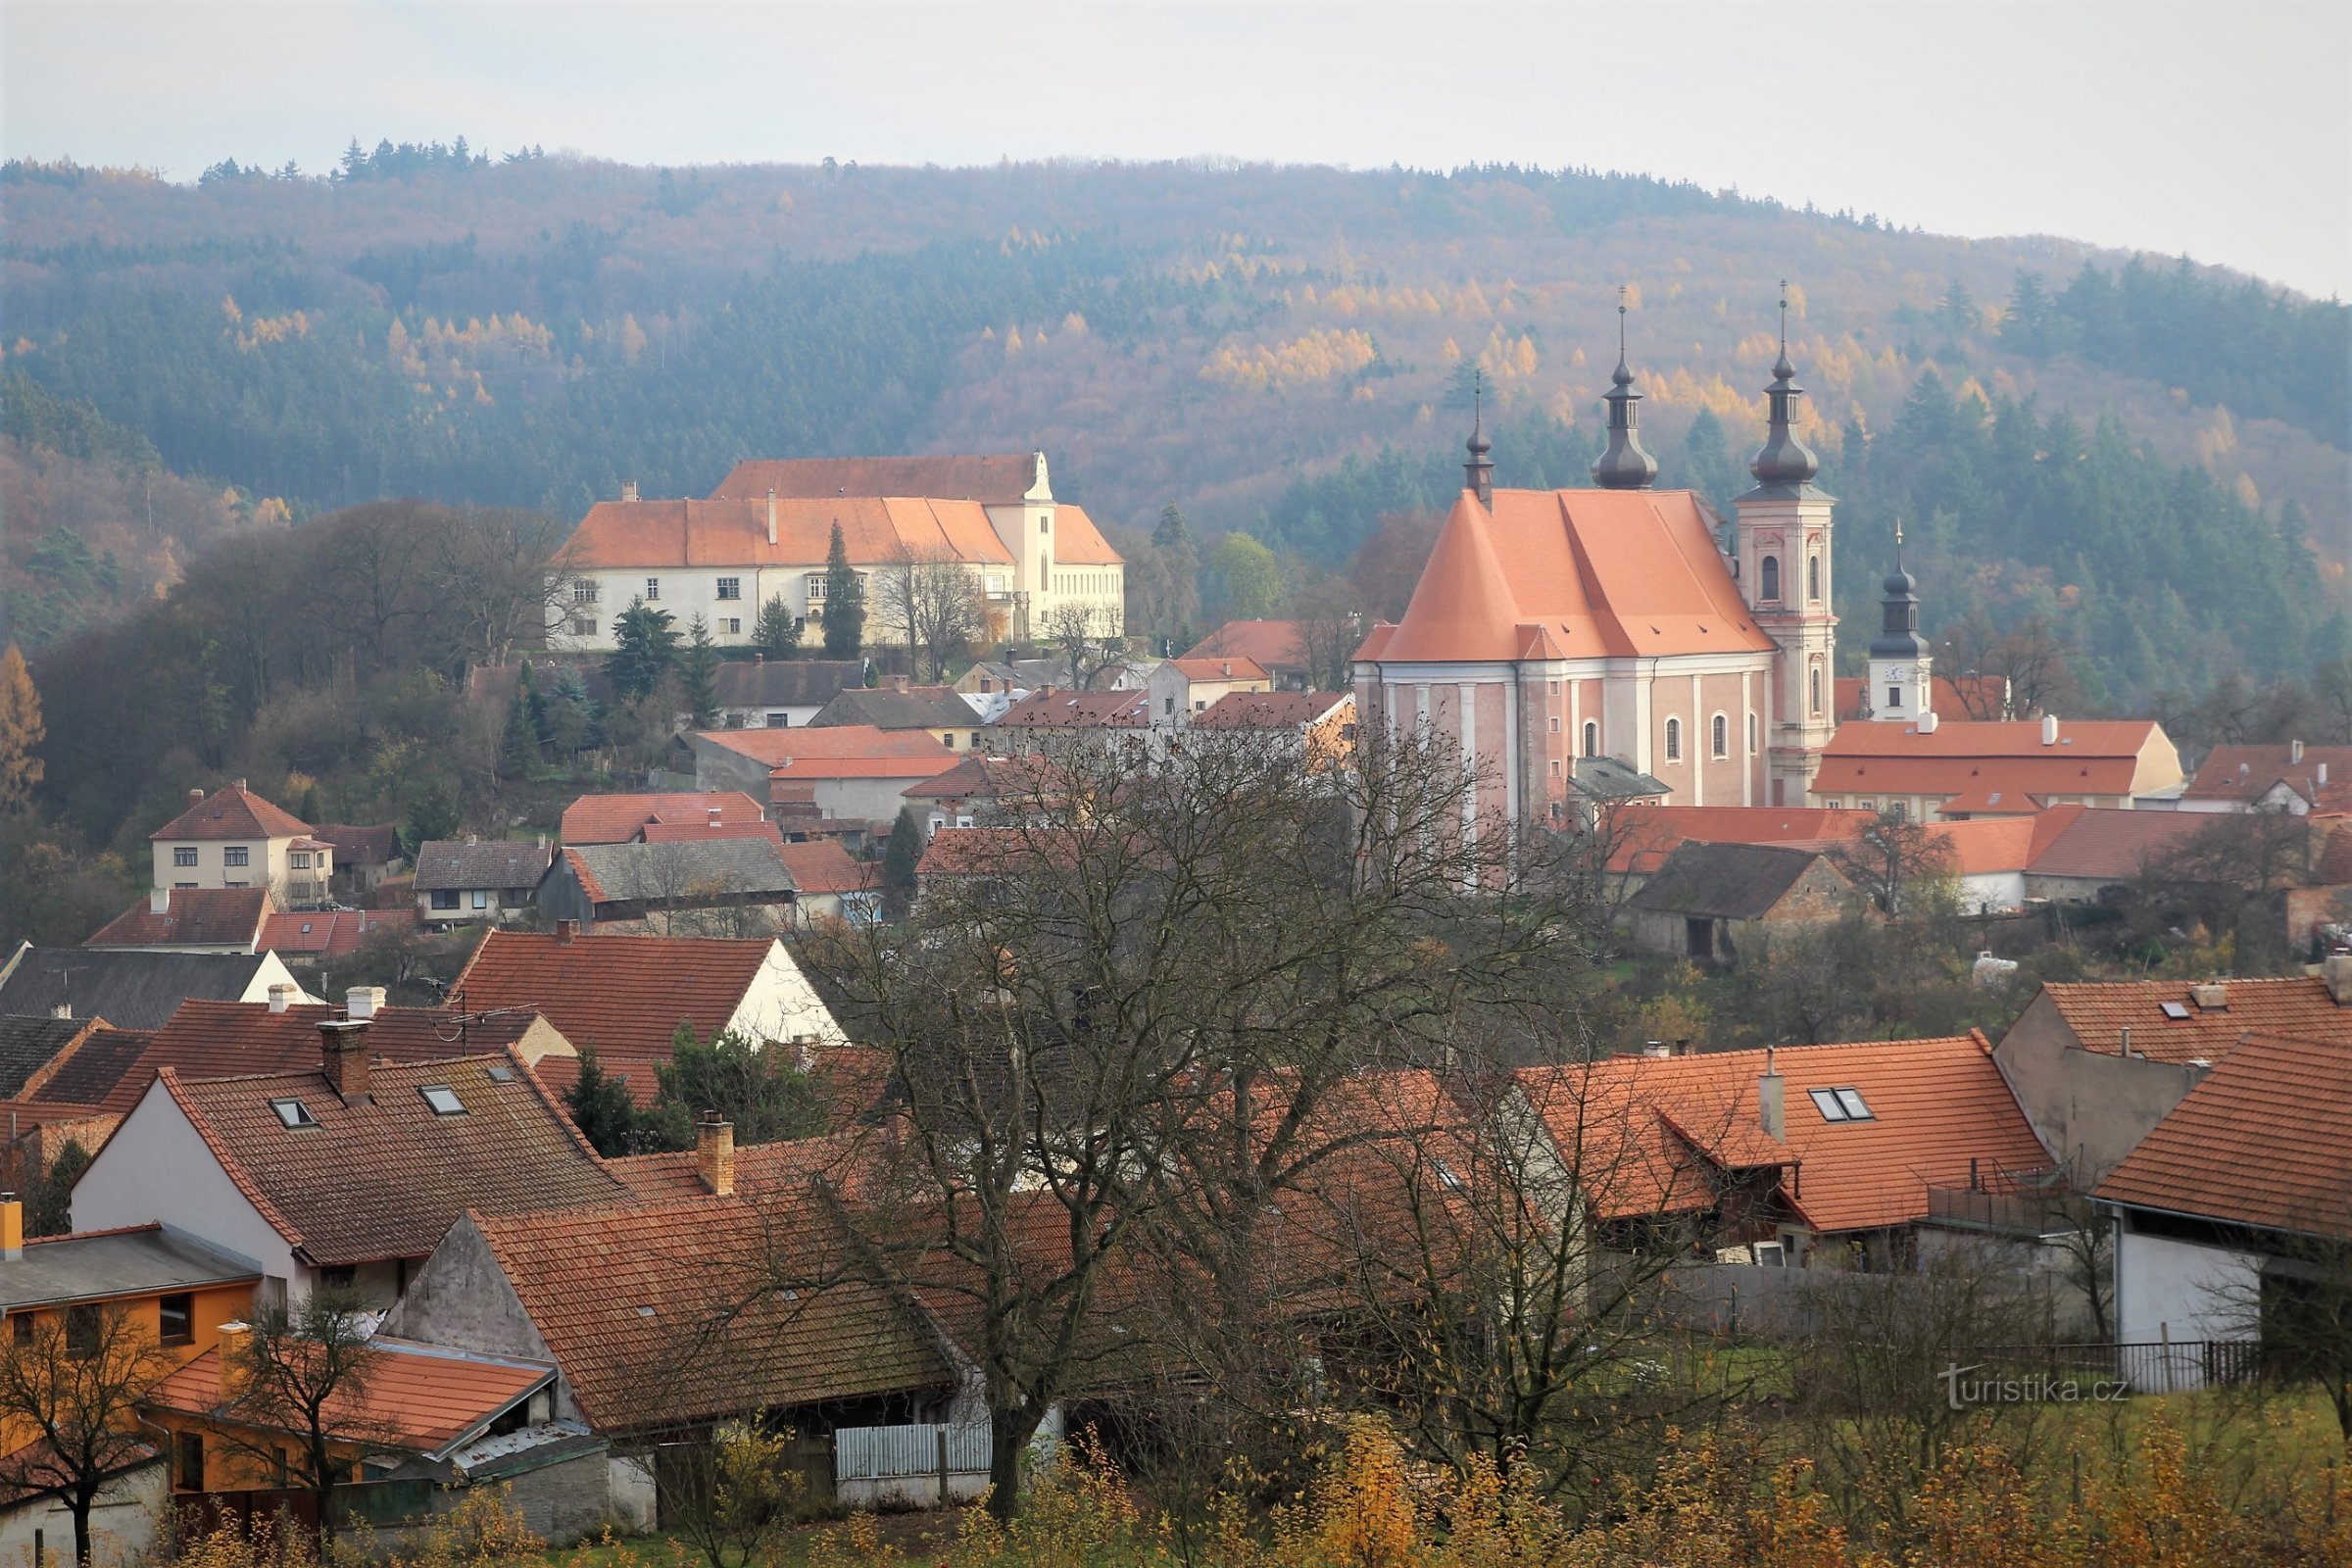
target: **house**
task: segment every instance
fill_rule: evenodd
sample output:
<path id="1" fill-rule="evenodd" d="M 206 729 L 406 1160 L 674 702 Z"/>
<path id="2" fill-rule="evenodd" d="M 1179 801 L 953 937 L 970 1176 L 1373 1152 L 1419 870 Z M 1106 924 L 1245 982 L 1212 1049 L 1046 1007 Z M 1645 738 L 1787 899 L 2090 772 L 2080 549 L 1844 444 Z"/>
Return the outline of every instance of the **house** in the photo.
<path id="1" fill-rule="evenodd" d="M 713 690 L 721 725 L 728 728 L 778 728 L 804 724 L 844 690 L 862 688 L 866 669 L 863 660 L 837 661 L 811 660 L 767 661 L 762 653 L 750 660 L 722 662 L 714 675 Z"/>
<path id="2" fill-rule="evenodd" d="M 812 727 L 865 725 L 886 731 L 919 730 L 927 733 L 949 750 L 970 751 L 979 744 L 981 710 L 950 686 L 910 686 L 900 676 L 891 686 L 844 690 L 808 722 Z"/>
<path id="3" fill-rule="evenodd" d="M 528 1008 L 542 1014 L 578 1049 L 596 1049 L 605 1070 L 623 1080 L 640 1102 L 651 1102 L 657 1088 L 652 1065 L 669 1058 L 675 1034 L 683 1024 L 704 1042 L 728 1029 L 769 1044 L 808 1040 L 821 1047 L 847 1044 L 841 1029 L 780 941 L 643 936 L 584 936 L 561 924 L 552 936 L 493 929 L 451 987 L 452 1006 L 462 997 L 465 1009 Z M 539 1073 L 558 1088 L 573 1081 L 569 1065 L 552 1060 L 540 1064 Z"/>
<path id="4" fill-rule="evenodd" d="M 1162 660 L 1152 670 L 1145 689 L 1150 695 L 1150 722 L 1160 728 L 1183 728 L 1216 702 L 1233 693 L 1266 693 L 1274 689 L 1271 677 L 1263 667 L 1248 658 L 1193 658 Z"/>
<path id="5" fill-rule="evenodd" d="M 2226 745 L 2213 748 L 2180 794 L 2177 807 L 2182 811 L 2205 813 L 2266 809 L 2308 815 L 2330 788 L 2331 777 L 2338 787 L 2352 780 L 2352 746 L 2309 746 L 2295 739 L 2282 745 Z"/>
<path id="6" fill-rule="evenodd" d="M 2131 884 L 2210 823 L 2191 811 L 2130 810 L 2063 805 L 2040 814 L 2051 830 L 2036 835 L 2036 850 L 2025 872 L 2025 898 L 2066 903 L 2096 903 L 2114 887 Z"/>
<path id="7" fill-rule="evenodd" d="M 142 1052 L 150 1037 L 143 1032 L 115 1030 L 100 1019 L 42 1018 L 0 1015 L 0 1113 L 6 1113 L 7 1141 L 0 1144 L 0 1179 L 8 1192 L 24 1192 L 39 1186 L 69 1143 L 77 1143 L 84 1152 L 99 1146 L 111 1132 L 116 1120 L 81 1096 L 84 1092 L 82 1064 L 120 1059 Z"/>
<path id="8" fill-rule="evenodd" d="M 372 891 L 403 865 L 403 855 L 397 823 L 366 825 L 330 824 L 312 827 L 309 835 L 331 846 L 333 890 L 341 895 L 362 896 Z"/>
<path id="9" fill-rule="evenodd" d="M 2027 876 L 2040 847 L 2055 835 L 2061 819 L 2044 814 L 1925 823 L 1926 842 L 1940 851 L 1945 867 L 1954 880 L 1958 906 L 1965 912 L 1986 914 L 2018 909 L 2025 905 Z"/>
<path id="10" fill-rule="evenodd" d="M 2191 1383 L 2250 1371 L 2253 1365 L 2207 1358 L 2202 1341 L 2254 1341 L 2268 1365 L 2290 1371 L 2315 1351 L 2315 1332 L 2339 1335 L 2352 1292 L 2352 1083 L 2343 1043 L 2250 1033 L 2097 1184 L 2096 1197 L 2117 1218 L 2115 1290 L 2120 1341 L 2181 1347 L 2175 1379 Z"/>
<path id="11" fill-rule="evenodd" d="M 1596 813 L 1592 830 L 1602 836 L 1607 872 L 1639 886 L 1686 842 L 1807 846 L 1855 838 L 1876 820 L 1875 813 L 1797 808 L 1692 807 L 1666 805 L 1640 799 Z"/>
<path id="12" fill-rule="evenodd" d="M 954 767 L 907 788 L 904 799 L 925 820 L 927 836 L 945 827 L 969 827 L 1000 814 L 1029 809 L 1040 800 L 1044 779 L 1037 758 L 968 755 Z"/>
<path id="13" fill-rule="evenodd" d="M 909 559 L 961 565 L 985 609 L 990 642 L 1041 636 L 1065 610 L 1092 619 L 1102 636 L 1118 636 L 1124 612 L 1123 561 L 1078 505 L 1054 501 L 1045 457 L 1038 455 L 764 460 L 739 463 L 708 500 L 644 501 L 629 484 L 618 501 L 593 506 L 550 564 L 563 589 L 550 639 L 583 650 L 611 651 L 613 618 L 638 600 L 672 612 L 681 623 L 701 613 L 721 646 L 748 646 L 761 607 L 777 599 L 794 617 L 813 624 L 823 613 L 830 542 L 837 528 L 867 597 L 866 640 L 880 644 L 905 635 L 876 606 L 875 593 L 890 566 Z"/>
<path id="14" fill-rule="evenodd" d="M 1002 710 L 1002 706 L 1030 689 L 1027 681 L 1013 663 L 998 661 L 980 661 L 974 662 L 951 685 L 951 689 L 963 696 L 983 700 L 979 710 L 985 713 Z"/>
<path id="15" fill-rule="evenodd" d="M 773 824 L 762 823 L 762 835 L 703 837 L 564 847 L 538 884 L 533 901 L 550 917 L 579 922 L 582 930 L 619 922 L 656 920 L 665 934 L 691 934 L 687 928 L 735 927 L 729 934 L 774 931 L 797 891 Z"/>
<path id="16" fill-rule="evenodd" d="M 1690 843 L 1677 850 L 1628 902 L 1633 941 L 1643 949 L 1708 961 L 1757 961 L 1765 956 L 1773 936 L 1834 921 L 1861 903 L 1855 887 L 1825 853 L 1815 849 L 1769 845 Z"/>
<path id="17" fill-rule="evenodd" d="M 1295 620 L 1247 619 L 1228 621 L 1181 655 L 1184 660 L 1246 659 L 1265 670 L 1281 690 L 1309 690 L 1314 680 L 1300 625 Z"/>
<path id="18" fill-rule="evenodd" d="M 432 841 L 419 845 L 415 882 L 418 919 L 437 925 L 511 921 L 530 906 L 533 894 L 550 864 L 550 851 L 544 835 L 532 843 L 498 840 L 484 842 L 470 835 L 463 841 Z"/>
<path id="19" fill-rule="evenodd" d="M 148 950 L 116 951 L 41 948 L 24 941 L 0 963 L 0 1013 L 100 1017 L 122 1029 L 154 1029 L 166 1023 L 184 999 L 267 1002 L 277 985 L 296 986 L 293 974 L 277 956 L 268 952 L 231 955 L 193 954 Z"/>
<path id="20" fill-rule="evenodd" d="M 1578 757 L 1571 761 L 1569 797 L 1577 822 L 1588 831 L 1607 812 L 1636 805 L 1663 806 L 1671 794 L 1670 785 L 1612 757 Z"/>
<path id="21" fill-rule="evenodd" d="M 281 956 L 287 964 L 309 974 L 327 963 L 347 958 L 373 941 L 399 941 L 416 931 L 420 921 L 415 908 L 312 910 L 270 913 L 264 922 L 260 946 Z"/>
<path id="22" fill-rule="evenodd" d="M 2046 983 L 2002 1037 L 1995 1056 L 2042 1140 L 2087 1185 L 2110 1171 L 2249 1032 L 2320 1041 L 2341 1050 L 2352 1049 L 2352 960 L 2331 960 L 2321 977 L 2239 979 L 2194 984 L 2177 980 L 2107 983 Z"/>
<path id="23" fill-rule="evenodd" d="M 740 790 L 774 807 L 810 807 L 818 818 L 864 823 L 891 821 L 904 804 L 906 787 L 952 767 L 956 756 L 922 730 L 885 730 L 869 725 L 845 725 L 822 728 L 690 732 L 683 738 L 693 757 L 697 787 L 711 790 Z"/>
<path id="24" fill-rule="evenodd" d="M 140 902 L 85 939 L 84 948 L 197 954 L 249 955 L 264 951 L 262 939 L 268 917 L 276 910 L 269 888 L 256 886 L 236 888 L 155 888 Z"/>
<path id="25" fill-rule="evenodd" d="M 333 845 L 313 835 L 311 827 L 250 790 L 242 779 L 208 796 L 198 788 L 188 791 L 188 809 L 151 835 L 154 889 L 255 888 L 271 891 L 286 907 L 326 902 L 333 873 Z"/>
<path id="26" fill-rule="evenodd" d="M 202 1081 L 164 1068 L 76 1184 L 73 1201 L 79 1224 L 91 1230 L 159 1220 L 261 1264 L 266 1296 L 293 1303 L 323 1285 L 349 1285 L 372 1304 L 389 1305 L 460 1214 L 608 1203 L 626 1197 L 534 1073 L 507 1052 L 427 1061 L 375 1061 L 367 1020 L 322 1020 L 318 1025 L 324 1067 Z"/>
<path id="27" fill-rule="evenodd" d="M 498 1483 L 529 1531 L 551 1542 L 569 1543 L 602 1529 L 612 1519 L 608 1445 L 552 1414 L 551 1364 L 423 1345 L 379 1332 L 368 1338 L 363 1374 L 328 1395 L 318 1412 L 329 1449 L 353 1468 L 332 1494 L 331 1506 L 368 1525 L 382 1545 L 455 1507 L 466 1487 Z M 282 1491 L 288 1455 L 298 1455 L 311 1437 L 306 1416 L 252 1396 L 230 1349 L 252 1331 L 242 1324 L 224 1333 L 224 1345 L 195 1358 L 160 1383 L 141 1404 L 142 1414 L 170 1448 L 173 1506 L 219 1505 L 224 1494 Z M 297 1494 L 285 1502 L 299 1519 L 316 1507 L 310 1494 Z"/>
<path id="28" fill-rule="evenodd" d="M 880 868 L 875 861 L 854 859 L 836 840 L 816 840 L 783 845 L 780 851 L 795 891 L 787 911 L 795 929 L 806 930 L 814 922 L 835 918 L 853 924 L 871 923 L 880 912 Z"/>
<path id="29" fill-rule="evenodd" d="M 0 1200 L 0 1307 L 20 1344 L 55 1334 L 62 1346 L 124 1344 L 153 1345 L 171 1369 L 214 1349 L 223 1326 L 249 1314 L 260 1273 L 252 1264 L 157 1223 L 99 1233 L 24 1239 L 22 1205 L 11 1198 Z M 43 1464 L 31 1426 L 13 1421 L 0 1426 L 0 1449 L 11 1472 L 33 1479 L 36 1488 L 0 1501 L 0 1548 L 35 1561 L 46 1551 L 70 1559 L 74 1526 L 56 1490 L 74 1477 L 68 1471 Z M 94 1561 L 124 1562 L 152 1546 L 170 1483 L 163 1454 L 144 1443 L 122 1444 L 122 1467 L 100 1494 L 90 1517 Z M 129 1330 L 122 1341 L 110 1332 L 110 1320 Z"/>
<path id="30" fill-rule="evenodd" d="M 1943 721 L 1932 712 L 1913 725 L 1859 720 L 1840 725 L 1825 750 L 1806 804 L 1870 810 L 1899 807 L 1917 821 L 1966 813 L 1969 802 L 1982 802 L 1994 793 L 2042 807 L 2069 803 L 2128 810 L 2148 803 L 2166 803 L 2184 781 L 2178 751 L 2160 726 L 2152 720 L 2072 720 L 2046 714 L 2037 721 Z"/>
<path id="31" fill-rule="evenodd" d="M 629 842 L 643 837 L 648 827 L 657 823 L 675 827 L 717 826 L 732 828 L 766 822 L 766 812 L 752 796 L 740 791 L 710 791 L 582 795 L 564 809 L 559 829 L 560 842 L 568 846 Z"/>
<path id="32" fill-rule="evenodd" d="M 1234 692 L 1223 696 L 1191 718 L 1191 728 L 1215 732 L 1278 733 L 1298 743 L 1302 754 L 1320 766 L 1341 766 L 1354 760 L 1356 731 L 1352 694 L 1302 691 Z"/>
<path id="33" fill-rule="evenodd" d="M 983 743 L 992 755 L 1021 756 L 1052 746 L 1075 743 L 1106 743 L 1120 737 L 1140 738 L 1151 731 L 1152 701 L 1149 691 L 1073 691 L 1043 687 L 1017 702 L 983 731 Z"/>

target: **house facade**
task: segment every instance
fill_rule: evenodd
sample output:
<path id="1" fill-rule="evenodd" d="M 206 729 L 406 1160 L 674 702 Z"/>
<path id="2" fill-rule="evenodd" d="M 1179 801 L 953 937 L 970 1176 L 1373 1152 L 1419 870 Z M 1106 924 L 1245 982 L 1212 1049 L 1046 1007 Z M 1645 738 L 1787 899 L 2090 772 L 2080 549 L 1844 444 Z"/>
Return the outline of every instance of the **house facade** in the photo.
<path id="1" fill-rule="evenodd" d="M 544 835 L 532 843 L 497 840 L 485 842 L 470 836 L 462 841 L 432 841 L 419 845 L 415 881 L 417 919 L 441 926 L 467 923 L 504 923 L 527 911 L 552 857 Z"/>
<path id="2" fill-rule="evenodd" d="M 154 889 L 260 888 L 271 892 L 285 907 L 327 901 L 334 872 L 334 846 L 313 835 L 310 826 L 246 788 L 243 779 L 209 795 L 191 788 L 187 809 L 151 835 Z"/>

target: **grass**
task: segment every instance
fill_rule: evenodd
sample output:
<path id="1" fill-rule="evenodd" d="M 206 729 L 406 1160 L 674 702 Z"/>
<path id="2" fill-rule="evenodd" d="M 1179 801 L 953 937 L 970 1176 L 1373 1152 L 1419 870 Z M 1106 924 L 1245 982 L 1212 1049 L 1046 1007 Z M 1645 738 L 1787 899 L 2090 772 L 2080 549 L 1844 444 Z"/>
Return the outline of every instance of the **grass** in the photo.
<path id="1" fill-rule="evenodd" d="M 692 1544 L 672 1535 L 658 1533 L 639 1537 L 615 1537 L 545 1552 L 547 1562 L 565 1568 L 708 1568 L 707 1561 Z M 881 1542 L 912 1556 L 928 1549 L 945 1549 L 956 1537 L 965 1510 L 961 1508 L 918 1512 L 889 1512 L 876 1516 Z M 803 1568 L 821 1534 L 840 1527 L 838 1521 L 820 1521 L 793 1530 L 760 1559 L 762 1568 Z"/>

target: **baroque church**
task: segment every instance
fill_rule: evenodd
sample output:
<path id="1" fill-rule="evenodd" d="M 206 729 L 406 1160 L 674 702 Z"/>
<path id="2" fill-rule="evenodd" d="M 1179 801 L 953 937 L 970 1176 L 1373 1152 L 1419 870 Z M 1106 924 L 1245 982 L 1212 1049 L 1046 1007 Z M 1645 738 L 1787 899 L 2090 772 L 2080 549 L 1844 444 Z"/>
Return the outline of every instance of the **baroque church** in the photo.
<path id="1" fill-rule="evenodd" d="M 1657 465 L 1639 440 L 1639 393 L 1622 346 L 1607 402 L 1607 448 L 1592 466 L 1593 487 L 1544 491 L 1497 488 L 1481 419 L 1469 440 L 1466 480 L 1402 618 L 1374 626 L 1354 656 L 1356 710 L 1388 727 L 1445 738 L 1480 770 L 1473 818 L 1568 821 L 1577 814 L 1580 773 L 1631 768 L 1639 792 L 1692 806 L 1805 806 L 1836 730 L 1833 499 L 1815 484 L 1819 463 L 1793 429 L 1799 389 L 1787 351 L 1784 302 L 1782 348 L 1768 391 L 1768 435 L 1749 466 L 1755 485 L 1738 498 L 1728 552 L 1720 518 L 1694 491 L 1655 489 Z M 1900 652 L 1891 614 L 1885 660 L 1873 648 L 1872 693 L 1889 718 L 1917 713 L 1929 676 L 1912 607 Z"/>

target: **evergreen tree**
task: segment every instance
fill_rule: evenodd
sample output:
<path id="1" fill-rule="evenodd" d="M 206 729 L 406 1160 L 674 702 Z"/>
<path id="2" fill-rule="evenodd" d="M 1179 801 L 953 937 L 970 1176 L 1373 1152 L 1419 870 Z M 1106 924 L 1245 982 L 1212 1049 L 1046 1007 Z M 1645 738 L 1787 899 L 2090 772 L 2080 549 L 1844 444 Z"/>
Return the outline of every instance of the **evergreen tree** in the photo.
<path id="1" fill-rule="evenodd" d="M 1701 408 L 1685 436 L 1682 480 L 1698 492 L 1728 520 L 1733 514 L 1731 501 L 1741 489 L 1741 467 L 1733 460 L 1724 426 L 1711 409 Z"/>
<path id="2" fill-rule="evenodd" d="M 77 1139 L 69 1139 L 61 1149 L 47 1171 L 40 1177 L 26 1213 L 27 1233 L 33 1236 L 56 1236 L 72 1231 L 71 1200 L 74 1186 L 90 1162 L 90 1153 Z"/>
<path id="3" fill-rule="evenodd" d="M 2050 346 L 2048 337 L 2052 305 L 2050 297 L 2038 273 L 2022 269 L 2018 273 L 2003 314 L 1999 331 L 2003 342 L 2021 352 L 2032 354 L 2046 353 Z"/>
<path id="4" fill-rule="evenodd" d="M 443 841 L 454 837 L 462 824 L 458 809 L 444 786 L 436 779 L 427 782 L 413 799 L 403 822 L 402 835 L 408 858 L 413 864 L 419 847 L 426 842 Z"/>
<path id="5" fill-rule="evenodd" d="M 39 696 L 20 648 L 12 640 L 0 654 L 0 813 L 20 813 L 31 808 L 33 792 L 44 776 L 45 764 L 35 753 L 46 734 Z"/>
<path id="6" fill-rule="evenodd" d="M 778 594 L 770 597 L 761 607 L 755 624 L 754 645 L 771 660 L 788 658 L 798 651 L 803 629 L 782 595 Z"/>
<path id="7" fill-rule="evenodd" d="M 842 529 L 837 521 L 832 527 L 825 574 L 826 602 L 821 615 L 826 656 L 837 661 L 856 658 L 861 646 L 865 612 L 862 589 L 848 557 Z"/>
<path id="8" fill-rule="evenodd" d="M 682 696 L 694 728 L 709 728 L 716 724 L 718 711 L 714 680 L 720 658 L 705 618 L 699 612 L 690 620 L 688 642 L 682 661 Z"/>
<path id="9" fill-rule="evenodd" d="M 518 699 L 522 702 L 537 747 L 543 749 L 553 740 L 548 698 L 540 689 L 535 670 L 526 657 L 520 663 L 517 687 Z"/>
<path id="10" fill-rule="evenodd" d="M 1200 565 L 1199 550 L 1185 517 L 1174 504 L 1166 505 L 1153 531 L 1151 594 L 1154 603 L 1151 606 L 1158 630 L 1188 643 L 1190 627 L 1200 612 Z"/>
<path id="11" fill-rule="evenodd" d="M 520 686 L 509 705 L 502 742 L 500 768 L 502 776 L 510 780 L 525 778 L 539 759 L 539 751 L 536 728 L 531 719 L 528 694 Z"/>
<path id="12" fill-rule="evenodd" d="M 304 790 L 296 814 L 304 823 L 317 824 L 322 820 L 322 808 L 321 799 L 316 782 L 311 782 Z"/>
<path id="13" fill-rule="evenodd" d="M 648 605 L 639 597 L 617 618 L 614 625 L 615 650 L 606 658 L 605 670 L 618 696 L 625 701 L 638 701 L 654 691 L 676 662 L 680 640 L 670 613 Z"/>
<path id="14" fill-rule="evenodd" d="M 576 1080 L 564 1096 L 565 1106 L 575 1127 L 599 1153 L 611 1158 L 635 1152 L 638 1119 L 635 1106 L 625 1083 L 605 1073 L 595 1047 L 586 1045 L 579 1050 L 579 1065 Z"/>
<path id="15" fill-rule="evenodd" d="M 910 898 L 916 887 L 916 871 L 924 847 L 923 827 L 912 807 L 902 807 L 886 842 L 883 865 L 883 881 L 886 889 L 903 898 Z"/>
<path id="16" fill-rule="evenodd" d="M 794 1061 L 790 1051 L 764 1044 L 733 1030 L 723 1030 L 708 1042 L 699 1042 L 691 1026 L 681 1023 L 673 1039 L 670 1059 L 654 1066 L 659 1088 L 655 1105 L 638 1122 L 639 1143 L 673 1149 L 693 1148 L 696 1122 L 703 1111 L 713 1110 L 732 1123 L 737 1144 L 760 1144 L 812 1136 L 825 1131 L 825 1103 L 811 1076 Z"/>

